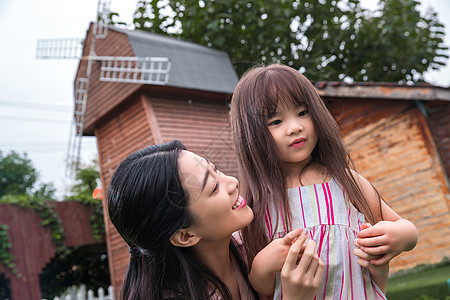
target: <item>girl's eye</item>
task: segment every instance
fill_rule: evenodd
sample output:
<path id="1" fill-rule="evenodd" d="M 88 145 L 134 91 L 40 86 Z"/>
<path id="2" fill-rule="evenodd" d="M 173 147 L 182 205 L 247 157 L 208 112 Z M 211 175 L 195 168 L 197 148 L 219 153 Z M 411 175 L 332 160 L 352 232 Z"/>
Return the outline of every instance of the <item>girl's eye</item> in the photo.
<path id="1" fill-rule="evenodd" d="M 268 124 L 269 126 L 273 125 L 277 125 L 281 123 L 283 121 L 279 120 L 275 120 L 273 121 Z"/>
<path id="2" fill-rule="evenodd" d="M 304 116 L 310 112 L 308 110 L 304 110 L 298 113 L 300 114 L 297 115 L 301 116 Z"/>

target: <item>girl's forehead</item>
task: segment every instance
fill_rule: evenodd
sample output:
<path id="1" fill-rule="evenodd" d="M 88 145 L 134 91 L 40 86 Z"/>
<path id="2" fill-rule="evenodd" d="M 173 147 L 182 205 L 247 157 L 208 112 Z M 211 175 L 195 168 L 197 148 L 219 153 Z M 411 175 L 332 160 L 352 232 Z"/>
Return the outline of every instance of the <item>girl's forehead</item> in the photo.
<path id="1" fill-rule="evenodd" d="M 305 104 L 301 102 L 297 103 L 289 102 L 279 102 L 276 108 L 275 113 L 279 113 L 284 111 L 288 111 L 295 110 L 301 108 L 305 108 L 306 106 Z"/>

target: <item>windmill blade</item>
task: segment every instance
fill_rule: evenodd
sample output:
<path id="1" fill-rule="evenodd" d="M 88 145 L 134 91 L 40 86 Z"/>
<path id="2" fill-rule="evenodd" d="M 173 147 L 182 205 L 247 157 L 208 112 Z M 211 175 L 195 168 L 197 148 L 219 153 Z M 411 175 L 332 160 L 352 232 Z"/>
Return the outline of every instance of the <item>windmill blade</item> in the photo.
<path id="1" fill-rule="evenodd" d="M 74 95 L 75 101 L 74 114 L 71 128 L 67 153 L 66 160 L 66 175 L 72 176 L 79 167 L 80 160 L 81 156 L 81 146 L 83 133 L 84 121 L 84 117 L 86 105 L 89 82 L 89 78 L 78 78 L 76 81 Z"/>
<path id="2" fill-rule="evenodd" d="M 171 59 L 164 57 L 114 57 L 96 57 L 95 60 L 101 61 L 100 78 L 101 81 L 119 82 L 128 83 L 137 83 L 148 84 L 165 85 L 168 83 L 171 64 Z"/>
<path id="3" fill-rule="evenodd" d="M 84 43 L 84 39 L 80 38 L 62 38 L 58 39 L 39 39 L 37 43 L 36 58 L 41 59 L 77 59 L 81 58 Z"/>

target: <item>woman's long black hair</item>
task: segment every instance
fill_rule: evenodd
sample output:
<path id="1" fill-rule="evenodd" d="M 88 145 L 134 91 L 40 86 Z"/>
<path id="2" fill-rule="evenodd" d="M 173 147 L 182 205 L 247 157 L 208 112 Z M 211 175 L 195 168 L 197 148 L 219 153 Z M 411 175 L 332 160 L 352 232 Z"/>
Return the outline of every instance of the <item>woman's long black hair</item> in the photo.
<path id="1" fill-rule="evenodd" d="M 191 248 L 174 247 L 169 240 L 179 229 L 191 226 L 195 220 L 188 209 L 189 201 L 181 183 L 178 171 L 178 159 L 180 152 L 186 148 L 180 141 L 175 140 L 166 144 L 150 146 L 131 155 L 120 164 L 115 172 L 109 187 L 108 198 L 108 207 L 111 220 L 118 231 L 130 247 L 130 260 L 121 291 L 121 299 L 208 299 L 213 293 L 217 292 L 225 299 L 231 299 L 231 295 L 225 284 L 204 264 L 197 258 Z M 247 278 L 248 270 L 236 245 L 232 242 L 230 246 L 231 253 L 237 258 L 244 277 Z"/>

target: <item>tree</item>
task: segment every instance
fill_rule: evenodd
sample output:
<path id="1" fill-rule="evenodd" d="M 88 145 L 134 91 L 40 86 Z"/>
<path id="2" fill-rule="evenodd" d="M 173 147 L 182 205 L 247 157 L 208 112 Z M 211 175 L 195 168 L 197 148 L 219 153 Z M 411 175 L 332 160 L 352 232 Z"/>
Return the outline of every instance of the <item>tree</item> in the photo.
<path id="1" fill-rule="evenodd" d="M 19 153 L 13 151 L 5 156 L 0 150 L 0 198 L 5 195 L 20 195 L 30 193 L 38 177 L 38 174 L 31 161 L 25 153 L 22 157 Z"/>
<path id="2" fill-rule="evenodd" d="M 421 74 L 429 68 L 439 68 L 448 57 L 445 53 L 447 49 L 443 44 L 444 32 L 435 12 L 431 12 L 425 16 L 420 16 L 417 6 L 420 2 L 413 0 L 381 0 L 379 9 L 371 14 L 360 6 L 359 0 L 286 0 L 276 1 L 210 0 L 170 0 L 166 1 L 148 0 L 140 0 L 134 16 L 134 24 L 137 29 L 166 34 L 225 51 L 229 54 L 238 75 L 258 62 L 267 63 L 272 62 L 283 63 L 300 70 L 311 80 L 335 80 L 352 79 L 360 81 L 416 81 L 423 80 Z"/>
<path id="3" fill-rule="evenodd" d="M 0 199 L 3 198 L 6 202 L 5 198 L 6 196 L 14 198 L 20 201 L 31 198 L 37 201 L 44 201 L 55 200 L 54 197 L 56 190 L 53 183 L 40 183 L 35 185 L 40 175 L 34 167 L 32 161 L 28 158 L 26 152 L 22 155 L 12 150 L 9 154 L 5 155 L 0 150 Z"/>
<path id="4" fill-rule="evenodd" d="M 443 46 L 444 26 L 440 23 L 436 12 L 429 11 L 422 17 L 417 8 L 419 1 L 407 0 L 382 0 L 378 9 L 369 17 L 364 20 L 356 30 L 357 35 L 350 51 L 353 57 L 351 64 L 347 64 L 347 73 L 357 81 L 366 81 L 370 79 L 377 81 L 423 81 L 422 74 L 430 68 L 436 70 L 445 65 L 445 60 L 449 57 L 445 52 L 448 48 Z"/>
<path id="5" fill-rule="evenodd" d="M 86 204 L 98 203 L 100 201 L 93 199 L 92 195 L 94 190 L 99 186 L 99 170 L 98 162 L 94 160 L 88 165 L 82 167 L 77 170 L 75 176 L 77 181 L 70 190 L 70 195 L 64 198 L 67 200 L 74 200 L 82 202 Z"/>

